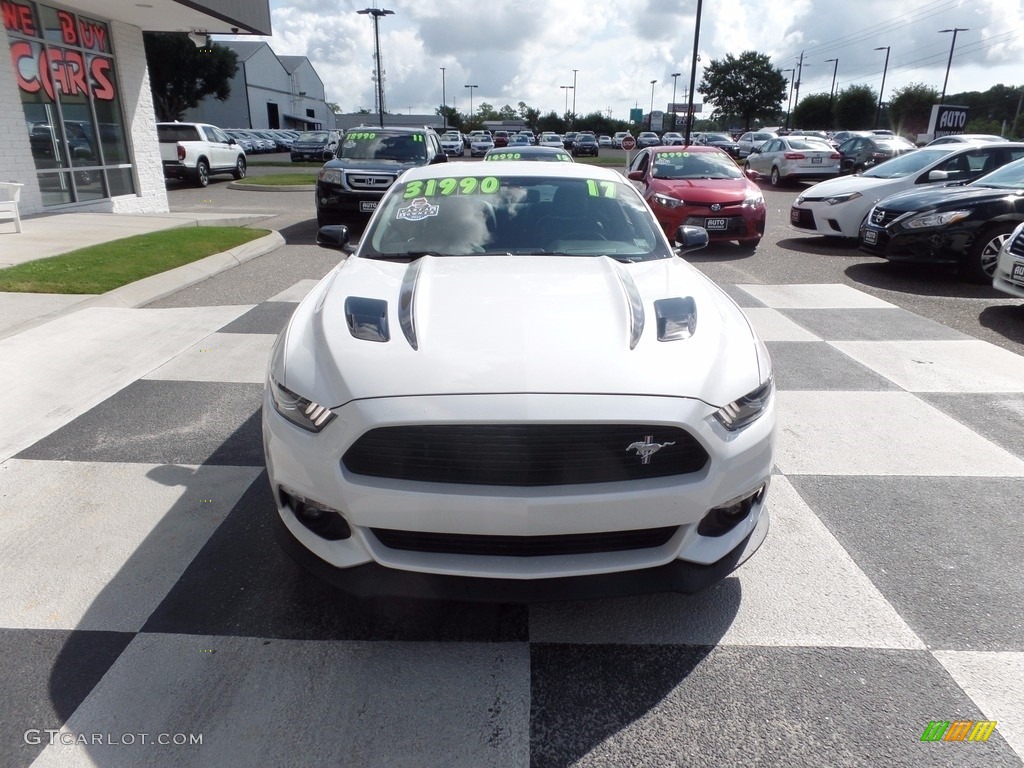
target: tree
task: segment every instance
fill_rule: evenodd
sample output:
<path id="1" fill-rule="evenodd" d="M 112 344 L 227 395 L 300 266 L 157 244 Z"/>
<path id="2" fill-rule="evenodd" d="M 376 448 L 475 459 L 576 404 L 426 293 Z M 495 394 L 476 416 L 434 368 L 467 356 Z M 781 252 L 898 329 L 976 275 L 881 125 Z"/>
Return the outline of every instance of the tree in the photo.
<path id="1" fill-rule="evenodd" d="M 159 121 L 173 121 L 181 118 L 186 110 L 196 107 L 203 98 L 213 95 L 219 101 L 226 101 L 230 95 L 230 81 L 238 71 L 237 54 L 230 49 L 216 44 L 197 49 L 185 33 L 144 33 L 144 43 L 155 110 Z"/>
<path id="2" fill-rule="evenodd" d="M 772 118 L 779 114 L 781 104 L 786 96 L 786 80 L 780 71 L 771 65 L 769 57 L 754 51 L 744 51 L 738 58 L 729 53 L 723 60 L 712 60 L 705 69 L 698 91 L 715 104 L 712 119 L 728 116 L 738 116 L 749 131 L 754 118 Z"/>
<path id="3" fill-rule="evenodd" d="M 325 102 L 325 104 L 329 110 L 333 113 L 337 114 L 341 112 L 341 107 L 337 103 L 331 102 Z"/>
<path id="4" fill-rule="evenodd" d="M 861 130 L 874 128 L 878 102 L 877 94 L 867 85 L 852 85 L 840 92 L 835 99 L 834 112 L 837 125 L 846 130 Z"/>
<path id="5" fill-rule="evenodd" d="M 889 119 L 894 131 L 915 140 L 919 134 L 925 133 L 928 127 L 932 106 L 939 102 L 939 93 L 935 88 L 918 83 L 912 83 L 895 90 L 888 104 Z"/>
<path id="6" fill-rule="evenodd" d="M 832 120 L 830 105 L 831 100 L 829 94 L 820 93 L 806 96 L 793 110 L 790 126 L 795 128 L 827 130 L 831 126 Z"/>
<path id="7" fill-rule="evenodd" d="M 435 113 L 443 118 L 444 124 L 453 129 L 458 130 L 462 129 L 464 120 L 462 115 L 452 106 L 444 105 L 435 109 Z"/>

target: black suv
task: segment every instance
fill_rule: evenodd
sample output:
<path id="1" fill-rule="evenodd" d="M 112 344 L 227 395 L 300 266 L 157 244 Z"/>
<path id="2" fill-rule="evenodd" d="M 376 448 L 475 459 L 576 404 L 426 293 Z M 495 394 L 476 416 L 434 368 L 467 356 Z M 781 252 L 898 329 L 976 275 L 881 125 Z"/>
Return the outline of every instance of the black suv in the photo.
<path id="1" fill-rule="evenodd" d="M 399 175 L 409 168 L 448 161 L 441 147 L 438 135 L 432 128 L 386 127 L 358 127 L 348 130 L 336 157 L 320 169 L 316 186 L 315 200 L 318 226 L 341 223 L 346 214 L 360 213 L 367 214 L 374 211 L 383 195 Z"/>
<path id="2" fill-rule="evenodd" d="M 341 132 L 337 130 L 313 130 L 300 133 L 291 144 L 290 151 L 290 158 L 292 162 L 298 162 L 306 160 L 313 161 L 328 161 L 335 157 L 342 142 Z"/>

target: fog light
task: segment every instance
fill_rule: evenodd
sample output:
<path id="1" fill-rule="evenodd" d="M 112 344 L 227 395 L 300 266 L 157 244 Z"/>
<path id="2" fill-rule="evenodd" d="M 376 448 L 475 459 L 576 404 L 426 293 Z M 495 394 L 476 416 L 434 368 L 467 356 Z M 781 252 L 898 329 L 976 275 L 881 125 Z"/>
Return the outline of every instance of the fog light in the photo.
<path id="1" fill-rule="evenodd" d="M 306 528 L 322 538 L 333 541 L 348 539 L 351 535 L 351 529 L 339 511 L 314 500 L 307 499 L 292 493 L 281 487 L 280 494 L 282 505 L 289 509 L 298 521 Z"/>
<path id="2" fill-rule="evenodd" d="M 762 502 L 766 492 L 766 484 L 762 484 L 759 488 L 752 492 L 732 500 L 710 510 L 700 522 L 697 531 L 699 535 L 709 537 L 719 537 L 730 531 L 749 516 L 753 506 Z"/>

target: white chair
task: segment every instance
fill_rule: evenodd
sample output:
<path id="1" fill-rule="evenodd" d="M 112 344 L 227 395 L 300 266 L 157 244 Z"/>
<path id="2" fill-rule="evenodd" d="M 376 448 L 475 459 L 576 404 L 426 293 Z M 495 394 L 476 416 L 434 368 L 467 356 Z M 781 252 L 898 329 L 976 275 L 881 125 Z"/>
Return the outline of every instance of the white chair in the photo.
<path id="1" fill-rule="evenodd" d="M 15 230 L 18 234 L 22 231 L 18 204 L 23 184 L 14 182 L 0 182 L 0 219 L 13 219 Z"/>

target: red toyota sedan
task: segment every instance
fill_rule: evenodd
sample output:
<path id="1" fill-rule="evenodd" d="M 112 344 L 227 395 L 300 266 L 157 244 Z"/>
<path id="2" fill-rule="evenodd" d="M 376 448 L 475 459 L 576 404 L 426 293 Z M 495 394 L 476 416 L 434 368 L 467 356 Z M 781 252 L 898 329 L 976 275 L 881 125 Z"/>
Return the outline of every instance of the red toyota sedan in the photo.
<path id="1" fill-rule="evenodd" d="M 763 196 L 758 186 L 748 179 L 727 153 L 713 146 L 664 146 L 647 148 L 637 153 L 629 165 L 628 178 L 646 199 L 670 241 L 680 225 L 694 225 L 706 228 L 711 241 L 737 241 L 742 247 L 753 250 L 760 241 L 765 229 L 766 208 Z"/>

